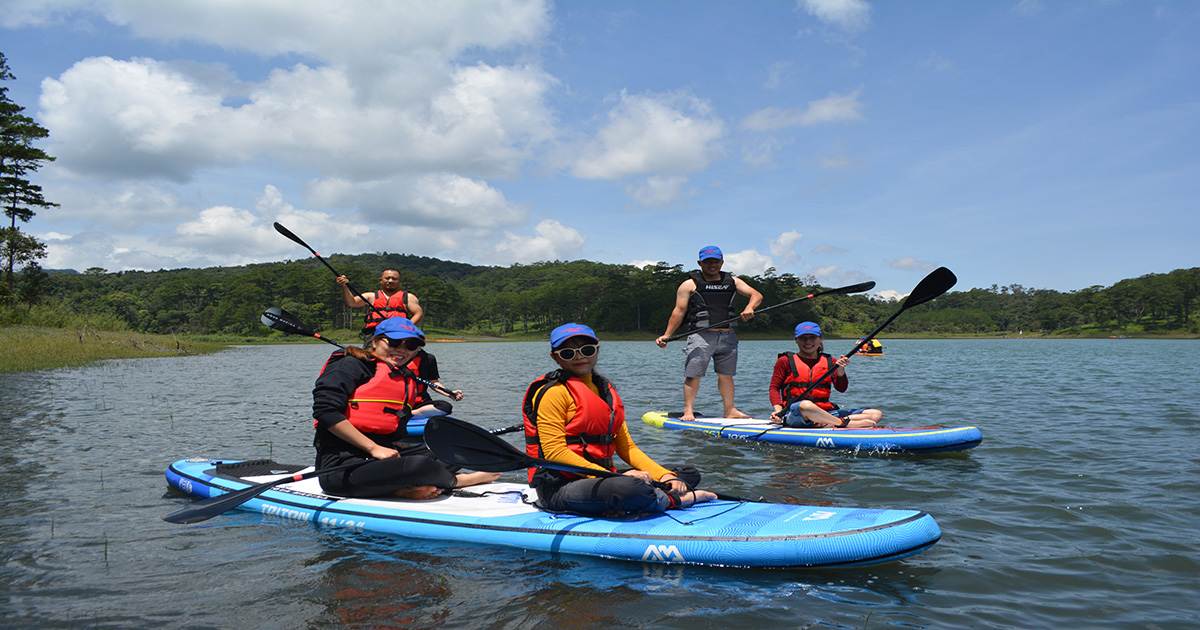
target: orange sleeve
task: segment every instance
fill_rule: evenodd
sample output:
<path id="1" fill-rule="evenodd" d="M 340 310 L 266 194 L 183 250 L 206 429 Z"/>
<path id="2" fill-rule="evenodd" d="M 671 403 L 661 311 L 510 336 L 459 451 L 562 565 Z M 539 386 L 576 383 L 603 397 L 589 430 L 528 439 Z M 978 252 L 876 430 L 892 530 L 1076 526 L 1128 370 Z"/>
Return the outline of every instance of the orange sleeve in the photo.
<path id="1" fill-rule="evenodd" d="M 633 467 L 639 470 L 649 472 L 656 481 L 660 480 L 663 475 L 672 473 L 658 464 L 636 446 L 629 433 L 627 423 L 623 423 L 615 438 L 615 448 L 618 455 Z"/>

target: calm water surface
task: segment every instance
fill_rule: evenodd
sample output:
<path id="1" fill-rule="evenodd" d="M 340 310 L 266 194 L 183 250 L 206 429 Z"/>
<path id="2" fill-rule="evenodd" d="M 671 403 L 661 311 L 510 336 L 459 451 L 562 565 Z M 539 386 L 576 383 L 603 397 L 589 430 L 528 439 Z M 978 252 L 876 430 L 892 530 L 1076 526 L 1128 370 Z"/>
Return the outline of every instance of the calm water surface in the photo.
<path id="1" fill-rule="evenodd" d="M 754 570 L 659 566 L 349 533 L 237 511 L 190 526 L 167 524 L 160 517 L 189 501 L 167 490 L 163 472 L 171 461 L 188 456 L 270 457 L 287 462 L 311 461 L 311 384 L 330 346 L 243 347 L 204 357 L 112 361 L 84 368 L 0 376 L 0 628 L 432 628 L 885 628 L 1195 628 L 1200 614 L 1196 583 L 1200 573 L 1199 343 L 1191 340 L 1008 340 L 885 340 L 886 357 L 853 357 L 850 390 L 834 399 L 848 405 L 879 407 L 892 426 L 975 425 L 985 434 L 982 446 L 965 453 L 916 456 L 835 453 L 662 431 L 639 421 L 644 411 L 681 409 L 682 344 L 661 351 L 650 342 L 604 342 L 599 369 L 616 383 L 627 403 L 634 437 L 657 460 L 696 463 L 713 489 L 787 503 L 925 509 L 937 518 L 945 537 L 930 550 L 907 560 L 868 568 L 828 570 Z M 489 428 L 515 424 L 524 386 L 551 366 L 544 343 L 431 343 L 447 383 L 468 393 L 454 414 Z M 776 352 L 795 348 L 790 341 L 742 342 L 736 393 L 739 409 L 761 415 L 769 411 L 766 387 Z M 714 375 L 704 380 L 698 411 L 720 413 Z M 845 353 L 851 342 L 829 341 L 827 350 Z"/>

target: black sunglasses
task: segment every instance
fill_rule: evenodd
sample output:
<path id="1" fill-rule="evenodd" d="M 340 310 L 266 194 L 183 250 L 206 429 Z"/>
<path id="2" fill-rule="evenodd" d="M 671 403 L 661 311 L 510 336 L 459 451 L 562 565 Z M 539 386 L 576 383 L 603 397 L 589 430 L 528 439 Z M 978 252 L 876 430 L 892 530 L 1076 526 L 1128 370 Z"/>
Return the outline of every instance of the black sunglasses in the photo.
<path id="1" fill-rule="evenodd" d="M 424 342 L 417 338 L 394 339 L 389 337 L 385 337 L 390 348 L 396 349 L 402 346 L 409 350 L 416 350 L 423 346 Z"/>
<path id="2" fill-rule="evenodd" d="M 590 357 L 594 355 L 598 352 L 598 344 L 589 344 L 574 348 L 564 348 L 552 351 L 552 353 L 557 355 L 562 360 L 567 361 L 572 360 L 577 352 L 584 357 Z"/>

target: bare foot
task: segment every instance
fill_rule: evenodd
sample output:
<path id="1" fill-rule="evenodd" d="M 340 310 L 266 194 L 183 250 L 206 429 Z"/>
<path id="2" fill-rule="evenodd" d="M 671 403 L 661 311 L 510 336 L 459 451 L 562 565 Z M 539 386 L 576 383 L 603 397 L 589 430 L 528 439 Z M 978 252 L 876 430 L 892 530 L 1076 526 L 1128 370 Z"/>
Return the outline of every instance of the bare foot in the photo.
<path id="1" fill-rule="evenodd" d="M 435 498 L 441 494 L 441 489 L 431 485 L 425 485 L 421 486 L 416 486 L 399 490 L 393 493 L 393 496 L 404 499 L 417 500 L 427 500 Z"/>
<path id="2" fill-rule="evenodd" d="M 475 472 L 471 473 L 462 473 L 456 475 L 457 481 L 456 487 L 460 488 L 465 487 L 489 483 L 493 482 L 500 477 L 502 473 L 484 472 Z"/>
<path id="3" fill-rule="evenodd" d="M 681 497 L 681 504 L 683 507 L 687 507 L 696 503 L 700 503 L 717 499 L 717 494 L 708 491 L 700 490 L 694 490 L 686 493 Z"/>
<path id="4" fill-rule="evenodd" d="M 741 412 L 735 408 L 725 411 L 725 418 L 740 419 L 748 419 L 752 417 Z"/>
<path id="5" fill-rule="evenodd" d="M 686 422 L 691 422 L 695 420 L 694 412 L 689 410 L 690 411 L 684 411 L 681 416 L 679 420 Z"/>

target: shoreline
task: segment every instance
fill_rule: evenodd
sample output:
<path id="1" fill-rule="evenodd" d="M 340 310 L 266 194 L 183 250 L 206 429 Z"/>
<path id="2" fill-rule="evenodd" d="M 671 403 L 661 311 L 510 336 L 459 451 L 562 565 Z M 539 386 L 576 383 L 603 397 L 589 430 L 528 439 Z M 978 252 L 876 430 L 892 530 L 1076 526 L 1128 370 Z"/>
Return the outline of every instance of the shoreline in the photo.
<path id="1" fill-rule="evenodd" d="M 111 359 L 164 357 L 218 352 L 235 345 L 270 345 L 292 343 L 323 343 L 319 340 L 300 337 L 273 336 L 259 338 L 170 336 L 121 331 L 14 326 L 0 328 L 0 373 L 45 370 L 80 366 Z M 1200 339 L 1200 334 L 1151 334 L 1139 333 L 1109 336 L 966 334 L 957 335 L 937 334 L 909 334 L 881 335 L 880 340 L 899 339 L 992 339 L 996 340 L 1095 339 L 1130 340 L 1159 339 L 1188 340 Z M 524 333 L 502 337 L 456 335 L 447 331 L 439 331 L 428 339 L 432 344 L 467 342 L 546 342 L 547 335 Z M 638 341 L 652 343 L 655 337 L 646 333 L 604 333 L 606 341 Z M 787 337 L 776 334 L 751 333 L 738 336 L 742 340 L 791 341 Z M 359 338 L 352 332 L 331 331 L 335 341 L 346 344 L 358 344 Z M 855 340 L 859 337 L 828 335 L 829 340 Z"/>

